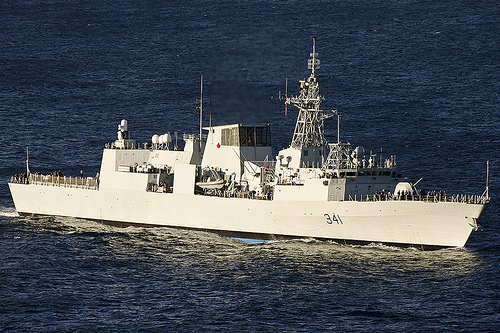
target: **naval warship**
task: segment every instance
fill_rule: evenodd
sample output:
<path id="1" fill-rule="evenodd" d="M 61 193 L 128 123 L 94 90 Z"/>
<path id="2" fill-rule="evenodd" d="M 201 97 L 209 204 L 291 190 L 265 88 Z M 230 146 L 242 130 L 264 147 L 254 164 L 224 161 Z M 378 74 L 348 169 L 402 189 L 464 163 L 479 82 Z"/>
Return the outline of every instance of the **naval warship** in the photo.
<path id="1" fill-rule="evenodd" d="M 151 142 L 139 143 L 131 137 L 127 121 L 123 119 L 118 126 L 117 139 L 105 145 L 100 172 L 94 177 L 68 177 L 57 174 L 45 175 L 28 172 L 22 176 L 12 177 L 9 186 L 18 215 L 47 215 L 73 217 L 127 225 L 152 225 L 208 231 L 231 237 L 263 240 L 308 239 L 326 240 L 344 244 L 381 244 L 430 250 L 446 247 L 463 247 L 477 224 L 477 219 L 489 203 L 488 181 L 483 195 L 452 195 L 439 191 L 418 191 L 416 184 L 404 181 L 398 173 L 395 155 L 383 160 L 367 152 L 363 147 L 340 141 L 328 143 L 324 135 L 324 120 L 338 115 L 337 110 L 322 110 L 326 98 L 319 93 L 318 69 L 320 64 L 316 51 L 315 37 L 308 62 L 309 78 L 300 81 L 300 93 L 295 96 L 279 96 L 285 105 L 297 108 L 298 114 L 291 144 L 272 158 L 270 124 L 236 124 L 202 127 L 203 94 L 200 103 L 200 133 L 182 136 L 183 149 L 179 148 L 178 138 L 169 133 L 153 136 Z"/>

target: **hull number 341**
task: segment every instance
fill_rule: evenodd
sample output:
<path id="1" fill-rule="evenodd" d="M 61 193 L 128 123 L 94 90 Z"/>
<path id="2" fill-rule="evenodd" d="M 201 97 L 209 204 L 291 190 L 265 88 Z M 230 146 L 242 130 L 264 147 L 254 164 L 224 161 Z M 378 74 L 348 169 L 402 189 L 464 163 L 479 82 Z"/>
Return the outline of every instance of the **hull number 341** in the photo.
<path id="1" fill-rule="evenodd" d="M 331 217 L 329 214 L 324 214 L 325 217 L 328 224 L 333 224 L 333 222 L 336 222 L 336 224 L 343 224 L 342 220 L 341 219 L 339 215 L 334 214 L 333 213 Z"/>

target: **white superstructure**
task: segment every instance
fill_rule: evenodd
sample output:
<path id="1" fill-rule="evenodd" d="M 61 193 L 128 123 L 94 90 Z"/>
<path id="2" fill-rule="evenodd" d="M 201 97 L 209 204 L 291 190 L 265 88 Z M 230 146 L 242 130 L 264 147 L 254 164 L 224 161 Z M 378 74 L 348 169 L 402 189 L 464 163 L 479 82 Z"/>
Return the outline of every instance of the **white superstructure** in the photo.
<path id="1" fill-rule="evenodd" d="M 140 145 L 130 137 L 127 121 L 123 120 L 118 127 L 118 139 L 104 148 L 101 169 L 96 177 L 76 178 L 53 175 L 30 174 L 13 177 L 9 185 L 16 208 L 20 215 L 36 214 L 66 216 L 118 223 L 157 225 L 210 231 L 230 236 L 259 239 L 312 238 L 348 243 L 382 243 L 392 245 L 413 246 L 424 249 L 464 246 L 472 230 L 476 228 L 476 220 L 489 202 L 488 190 L 480 196 L 449 195 L 439 191 L 422 193 L 412 183 L 400 182 L 394 155 L 381 161 L 362 147 L 353 147 L 347 142 L 326 143 L 323 132 L 323 121 L 337 114 L 336 110 L 324 111 L 321 107 L 325 98 L 320 95 L 316 70 L 319 66 L 314 43 L 309 66 L 311 74 L 307 80 L 300 81 L 301 89 L 299 96 L 285 97 L 286 103 L 298 107 L 299 113 L 291 145 L 272 157 L 270 128 L 269 124 L 253 125 L 235 124 L 205 127 L 206 134 L 190 135 L 183 135 L 184 149 L 179 151 L 177 133 L 174 139 L 170 133 L 153 136 L 150 143 Z"/>

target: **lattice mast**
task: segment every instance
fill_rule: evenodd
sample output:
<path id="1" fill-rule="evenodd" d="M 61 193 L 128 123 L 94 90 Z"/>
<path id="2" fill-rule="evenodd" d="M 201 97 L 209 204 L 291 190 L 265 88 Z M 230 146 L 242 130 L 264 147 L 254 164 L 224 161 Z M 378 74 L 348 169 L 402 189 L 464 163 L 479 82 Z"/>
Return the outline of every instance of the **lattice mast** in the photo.
<path id="1" fill-rule="evenodd" d="M 300 95 L 286 98 L 286 104 L 290 104 L 298 108 L 299 112 L 296 124 L 291 146 L 295 148 L 316 147 L 323 147 L 326 142 L 324 135 L 324 120 L 331 117 L 338 112 L 335 110 L 322 110 L 321 107 L 326 98 L 319 94 L 319 87 L 318 78 L 315 70 L 320 68 L 320 60 L 316 58 L 315 45 L 317 37 L 312 37 L 313 43 L 312 53 L 310 53 L 311 59 L 308 60 L 308 68 L 311 69 L 311 74 L 307 80 L 300 80 Z"/>

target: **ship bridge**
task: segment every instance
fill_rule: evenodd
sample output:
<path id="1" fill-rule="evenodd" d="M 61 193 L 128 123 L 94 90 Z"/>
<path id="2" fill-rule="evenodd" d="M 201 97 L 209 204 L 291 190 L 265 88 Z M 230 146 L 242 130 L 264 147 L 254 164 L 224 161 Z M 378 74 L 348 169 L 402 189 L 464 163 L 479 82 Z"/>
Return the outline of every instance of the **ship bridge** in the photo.
<path id="1" fill-rule="evenodd" d="M 245 162 L 250 161 L 263 161 L 268 160 L 272 154 L 270 124 L 253 125 L 235 124 L 209 127 L 204 128 L 208 133 L 206 144 L 201 164 L 203 168 L 218 166 L 225 174 L 234 174 L 239 177 L 245 172 Z"/>

